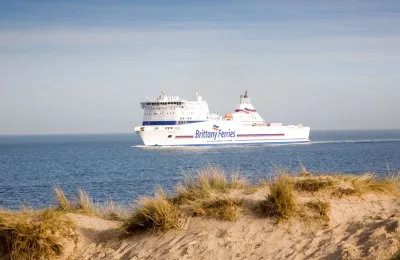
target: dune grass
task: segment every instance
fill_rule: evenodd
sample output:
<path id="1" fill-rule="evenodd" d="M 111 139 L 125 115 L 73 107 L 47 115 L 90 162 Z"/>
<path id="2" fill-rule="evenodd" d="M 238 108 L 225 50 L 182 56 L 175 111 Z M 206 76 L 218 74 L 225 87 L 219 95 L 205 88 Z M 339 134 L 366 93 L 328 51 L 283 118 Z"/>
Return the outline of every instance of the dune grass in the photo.
<path id="1" fill-rule="evenodd" d="M 96 210 L 101 217 L 107 220 L 111 220 L 122 221 L 126 220 L 128 218 L 127 211 L 127 210 L 123 208 L 119 205 L 114 202 L 113 200 L 109 199 L 105 204 L 105 205 L 100 206 L 99 205 L 97 210 Z"/>
<path id="2" fill-rule="evenodd" d="M 215 198 L 213 199 L 206 200 L 200 203 L 196 202 L 190 204 L 190 208 L 192 211 L 192 216 L 197 217 L 205 216 L 225 221 L 234 221 L 238 218 L 236 212 L 238 207 L 242 204 L 242 201 L 237 200 L 230 198 Z"/>
<path id="3" fill-rule="evenodd" d="M 257 186 L 249 186 L 245 188 L 243 192 L 246 195 L 251 195 L 255 193 L 259 190 L 259 187 Z"/>
<path id="4" fill-rule="evenodd" d="M 94 216 L 109 220 L 123 220 L 127 218 L 127 212 L 120 206 L 110 199 L 103 205 L 95 204 L 92 199 L 87 192 L 82 189 L 78 189 L 78 193 L 75 195 L 73 197 L 72 203 L 66 196 L 61 187 L 55 185 L 54 190 L 56 197 L 56 210 L 63 212 L 77 213 L 84 214 L 90 216 Z"/>
<path id="5" fill-rule="evenodd" d="M 94 205 L 93 201 L 89 194 L 82 189 L 78 189 L 78 194 L 74 196 L 72 202 L 68 199 L 63 191 L 58 185 L 53 188 L 56 196 L 56 209 L 60 211 L 67 212 L 82 213 L 91 216 L 99 216 L 98 206 Z"/>
<path id="6" fill-rule="evenodd" d="M 98 207 L 95 206 L 92 199 L 87 192 L 85 192 L 82 188 L 78 188 L 78 195 L 74 197 L 74 207 L 78 212 L 83 213 L 90 216 L 98 216 L 99 214 Z"/>
<path id="7" fill-rule="evenodd" d="M 311 174 L 299 176 L 293 176 L 291 177 L 297 191 L 310 192 L 312 193 L 324 190 L 331 191 L 331 195 L 336 196 L 360 196 L 364 194 L 370 193 L 392 195 L 399 195 L 400 187 L 400 178 L 399 174 L 393 174 L 383 177 L 379 177 L 371 173 L 366 173 L 361 175 L 341 174 Z"/>
<path id="8" fill-rule="evenodd" d="M 286 175 L 279 175 L 270 185 L 270 192 L 260 206 L 259 209 L 262 213 L 269 217 L 271 216 L 278 217 L 278 219 L 287 219 L 294 214 L 295 210 L 294 191 L 294 185 L 290 177 Z"/>
<path id="9" fill-rule="evenodd" d="M 241 205 L 242 202 L 228 198 L 220 198 L 205 202 L 204 202 L 202 206 L 205 211 L 207 216 L 221 220 L 228 221 L 235 221 L 237 217 L 236 215 L 237 207 Z"/>
<path id="10" fill-rule="evenodd" d="M 305 178 L 295 179 L 294 177 L 294 183 L 296 190 L 300 191 L 313 192 L 314 192 L 331 187 L 334 185 L 334 181 L 330 178 L 324 178 L 320 176 L 313 176 L 309 175 L 309 176 Z"/>
<path id="11" fill-rule="evenodd" d="M 302 163 L 300 160 L 300 164 L 301 170 L 299 174 L 300 176 L 304 177 L 311 176 L 311 174 Z"/>
<path id="12" fill-rule="evenodd" d="M 366 173 L 361 175 L 339 174 L 333 175 L 333 178 L 339 182 L 347 184 L 343 188 L 340 184 L 335 187 L 332 193 L 333 196 L 360 196 L 364 194 L 370 193 L 390 195 L 396 196 L 400 195 L 400 180 L 399 175 L 391 176 L 378 177 L 374 174 L 370 173 Z"/>
<path id="13" fill-rule="evenodd" d="M 11 259 L 53 259 L 63 254 L 65 239 L 77 242 L 74 223 L 61 212 L 50 209 L 38 212 L 34 211 L 8 212 L 0 212 L 0 240 L 4 246 L 3 250 L 10 255 Z"/>
<path id="14" fill-rule="evenodd" d="M 200 199 L 208 198 L 213 193 L 227 193 L 231 189 L 240 189 L 245 187 L 248 183 L 247 179 L 239 174 L 239 172 L 235 172 L 231 174 L 228 180 L 227 175 L 223 169 L 212 165 L 208 165 L 207 167 L 198 171 L 197 174 L 191 174 L 193 175 L 185 174 L 183 183 L 179 183 L 176 187 L 177 197 L 174 198 L 174 202 L 181 204 L 190 201 L 194 201 Z"/>
<path id="15" fill-rule="evenodd" d="M 122 231 L 127 234 L 132 234 L 139 231 L 155 231 L 159 233 L 167 231 L 172 229 L 176 229 L 180 228 L 180 219 L 181 213 L 178 207 L 169 200 L 166 195 L 162 190 L 158 190 L 154 197 L 140 197 L 138 203 L 138 207 L 131 217 L 125 220 L 122 225 Z"/>
<path id="16" fill-rule="evenodd" d="M 247 179 L 238 171 L 234 172 L 233 171 L 230 175 L 228 186 L 228 188 L 233 189 L 240 189 L 244 188 L 249 185 L 247 184 L 249 183 Z"/>
<path id="17" fill-rule="evenodd" d="M 329 221 L 329 216 L 330 204 L 327 202 L 325 202 L 320 200 L 316 200 L 314 201 L 310 201 L 305 204 L 308 208 L 313 210 L 317 212 L 319 218 L 325 221 Z"/>
<path id="18" fill-rule="evenodd" d="M 395 195 L 399 192 L 398 188 L 399 184 L 399 180 L 396 178 L 377 178 L 375 174 L 364 174 L 359 176 L 350 176 L 350 181 L 354 189 L 356 194 L 360 195 L 368 192 Z"/>
<path id="19" fill-rule="evenodd" d="M 64 192 L 61 188 L 61 187 L 57 185 L 58 186 L 54 186 L 54 191 L 56 195 L 57 203 L 58 201 L 58 206 L 57 208 L 62 211 L 68 211 L 72 210 L 72 206 L 71 203 L 66 196 Z"/>
<path id="20" fill-rule="evenodd" d="M 400 260 L 400 249 L 389 259 L 392 260 Z"/>

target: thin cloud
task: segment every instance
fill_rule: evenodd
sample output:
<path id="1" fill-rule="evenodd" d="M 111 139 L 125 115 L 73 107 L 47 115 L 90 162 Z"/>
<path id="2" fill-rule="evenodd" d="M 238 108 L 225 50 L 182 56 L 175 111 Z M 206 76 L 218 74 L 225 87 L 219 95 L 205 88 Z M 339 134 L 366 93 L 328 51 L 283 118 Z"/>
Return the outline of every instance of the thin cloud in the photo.
<path id="1" fill-rule="evenodd" d="M 228 31 L 224 30 L 181 30 L 169 31 L 153 30 L 149 31 L 141 30 L 126 30 L 122 29 L 100 30 L 95 29 L 91 30 L 80 29 L 76 30 L 42 30 L 15 31 L 6 31 L 0 32 L 0 46 L 5 47 L 39 45 L 79 46 L 102 45 L 120 44 L 141 43 L 149 41 L 183 39 L 206 39 L 209 37 L 221 37 Z"/>

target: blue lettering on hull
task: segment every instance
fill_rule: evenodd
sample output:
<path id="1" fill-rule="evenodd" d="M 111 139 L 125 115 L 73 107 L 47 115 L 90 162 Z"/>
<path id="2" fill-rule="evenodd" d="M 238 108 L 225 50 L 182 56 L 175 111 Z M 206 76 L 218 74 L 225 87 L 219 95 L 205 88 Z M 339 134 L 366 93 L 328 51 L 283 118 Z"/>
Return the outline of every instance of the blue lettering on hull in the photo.
<path id="1" fill-rule="evenodd" d="M 197 130 L 196 131 L 194 137 L 195 138 L 203 138 L 216 140 L 217 138 L 219 139 L 228 138 L 232 138 L 236 137 L 236 135 L 235 131 L 227 130 L 229 131 L 223 131 L 220 129 L 219 129 L 216 131 Z"/>

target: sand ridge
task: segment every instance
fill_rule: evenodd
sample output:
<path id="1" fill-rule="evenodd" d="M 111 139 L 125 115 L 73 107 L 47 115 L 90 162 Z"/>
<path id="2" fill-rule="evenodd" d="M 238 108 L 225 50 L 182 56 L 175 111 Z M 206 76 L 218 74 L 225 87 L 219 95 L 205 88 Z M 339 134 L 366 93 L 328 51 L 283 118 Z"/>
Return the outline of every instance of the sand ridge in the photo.
<path id="1" fill-rule="evenodd" d="M 74 214 L 68 214 L 76 223 L 80 239 L 76 250 L 68 259 L 181 259 L 389 259 L 398 251 L 400 236 L 400 200 L 392 196 L 368 194 L 358 197 L 353 196 L 338 198 L 329 198 L 330 207 L 328 223 L 323 221 L 294 219 L 277 224 L 274 218 L 259 217 L 253 210 L 255 205 L 264 198 L 268 191 L 268 187 L 262 187 L 252 194 L 248 194 L 243 190 L 232 191 L 228 196 L 243 199 L 244 203 L 238 210 L 238 219 L 234 222 L 230 222 L 201 217 L 189 217 L 185 218 L 183 227 L 179 230 L 169 231 L 163 234 L 143 233 L 128 237 L 124 237 L 117 231 L 121 223 L 117 221 L 109 221 L 97 218 Z M 298 194 L 295 200 L 304 201 L 315 199 L 312 195 L 303 196 Z"/>

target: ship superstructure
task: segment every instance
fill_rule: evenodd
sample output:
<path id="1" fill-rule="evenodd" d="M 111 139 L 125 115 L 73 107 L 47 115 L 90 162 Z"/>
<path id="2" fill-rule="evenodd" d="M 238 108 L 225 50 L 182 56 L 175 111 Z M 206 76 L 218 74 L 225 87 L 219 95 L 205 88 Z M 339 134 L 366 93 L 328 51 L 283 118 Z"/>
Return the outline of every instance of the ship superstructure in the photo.
<path id="1" fill-rule="evenodd" d="M 310 129 L 301 125 L 294 125 L 284 126 L 280 123 L 268 123 L 262 118 L 251 103 L 246 90 L 245 94 L 240 96 L 239 101 L 233 113 L 227 114 L 223 116 L 209 112 L 208 103 L 200 96 L 196 92 L 196 98 L 192 101 L 181 100 L 178 96 L 168 96 L 166 91 L 163 89 L 160 96 L 154 101 L 148 99 L 141 101 L 141 106 L 144 111 L 142 126 L 135 127 L 135 131 L 141 138 L 146 146 L 170 146 L 201 145 L 244 144 L 271 143 L 295 143 L 308 142 Z"/>

